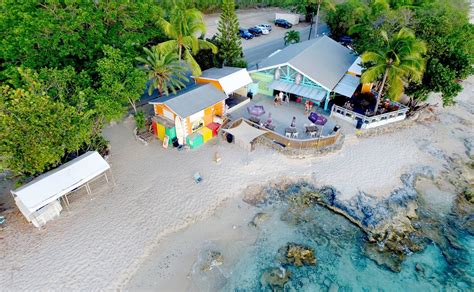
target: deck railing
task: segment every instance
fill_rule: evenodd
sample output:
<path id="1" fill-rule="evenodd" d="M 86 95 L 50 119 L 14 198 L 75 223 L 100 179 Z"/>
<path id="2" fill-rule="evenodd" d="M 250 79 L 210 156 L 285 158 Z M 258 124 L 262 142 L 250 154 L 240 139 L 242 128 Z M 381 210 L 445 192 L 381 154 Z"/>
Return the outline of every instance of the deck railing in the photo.
<path id="1" fill-rule="evenodd" d="M 274 143 L 279 145 L 283 147 L 299 149 L 310 148 L 314 148 L 319 149 L 327 147 L 332 145 L 337 142 L 341 135 L 341 131 L 338 131 L 333 134 L 327 136 L 323 136 L 315 138 L 302 139 L 294 138 L 289 138 L 279 133 L 270 130 L 262 126 L 244 118 L 240 118 L 232 122 L 230 122 L 230 126 L 227 128 L 232 128 L 238 126 L 240 123 L 245 122 L 259 129 L 267 131 L 268 132 L 263 136 L 270 140 Z"/>
<path id="2" fill-rule="evenodd" d="M 333 115 L 335 116 L 357 124 L 358 119 L 362 121 L 362 128 L 369 128 L 387 124 L 393 122 L 397 121 L 402 120 L 406 117 L 406 113 L 408 112 L 409 108 L 399 103 L 395 103 L 399 108 L 398 110 L 385 113 L 373 116 L 366 116 L 337 105 L 333 105 L 331 112 L 331 116 Z"/>

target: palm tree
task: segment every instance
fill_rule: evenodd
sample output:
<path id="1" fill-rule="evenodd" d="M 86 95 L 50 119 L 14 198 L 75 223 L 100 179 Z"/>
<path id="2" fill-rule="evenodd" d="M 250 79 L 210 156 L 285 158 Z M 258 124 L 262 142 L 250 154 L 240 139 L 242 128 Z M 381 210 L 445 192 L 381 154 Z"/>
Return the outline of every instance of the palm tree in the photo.
<path id="1" fill-rule="evenodd" d="M 416 39 L 415 34 L 407 28 L 403 28 L 390 39 L 385 31 L 380 31 L 385 45 L 380 50 L 373 52 L 365 52 L 361 57 L 363 63 L 368 65 L 361 77 L 362 83 L 370 83 L 379 80 L 382 76 L 382 81 L 377 94 L 374 114 L 376 114 L 378 109 L 380 99 L 382 95 L 385 85 L 389 85 L 387 92 L 390 99 L 394 100 L 398 100 L 404 91 L 405 84 L 410 81 L 417 82 L 421 80 L 424 71 L 425 65 L 423 56 L 426 52 L 426 45 L 423 41 Z"/>
<path id="2" fill-rule="evenodd" d="M 318 35 L 318 30 L 320 15 L 321 6 L 323 6 L 323 9 L 335 10 L 335 6 L 332 0 L 308 0 L 308 5 L 312 5 L 316 4 L 317 6 L 315 28 L 314 30 L 317 37 Z M 311 38 L 314 13 L 312 13 L 311 24 L 309 36 L 308 40 L 309 39 Z"/>
<path id="3" fill-rule="evenodd" d="M 203 14 L 199 11 L 195 9 L 186 9 L 181 2 L 176 4 L 171 12 L 169 22 L 162 18 L 160 20 L 160 24 L 166 36 L 172 39 L 157 45 L 160 50 L 167 52 L 175 51 L 178 55 L 178 59 L 181 61 L 182 59 L 186 60 L 194 76 L 198 76 L 202 73 L 199 65 L 193 57 L 200 49 L 211 49 L 214 54 L 217 53 L 217 47 L 213 44 L 203 39 L 198 38 L 198 35 L 202 35 L 205 34 L 206 28 L 203 19 Z"/>
<path id="4" fill-rule="evenodd" d="M 156 87 L 160 95 L 167 95 L 171 92 L 175 94 L 177 90 L 186 86 L 183 81 L 187 83 L 188 79 L 186 76 L 186 68 L 182 66 L 175 52 L 161 52 L 156 46 L 151 49 L 143 48 L 146 54 L 145 58 L 141 57 L 137 57 L 136 60 L 143 64 L 143 70 L 146 72 L 151 83 L 148 89 L 148 93 L 150 96 Z"/>
<path id="5" fill-rule="evenodd" d="M 300 42 L 300 32 L 293 30 L 286 32 L 285 36 L 284 37 L 284 43 L 286 47 L 288 44 L 292 44 Z"/>

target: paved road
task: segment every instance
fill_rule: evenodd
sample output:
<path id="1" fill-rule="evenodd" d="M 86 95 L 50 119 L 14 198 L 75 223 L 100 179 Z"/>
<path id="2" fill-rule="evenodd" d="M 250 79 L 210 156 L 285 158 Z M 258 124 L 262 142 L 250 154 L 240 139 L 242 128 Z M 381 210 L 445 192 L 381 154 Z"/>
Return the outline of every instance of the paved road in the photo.
<path id="1" fill-rule="evenodd" d="M 244 49 L 244 56 L 247 61 L 248 65 L 248 69 L 253 69 L 257 67 L 257 64 L 274 52 L 285 47 L 283 39 L 276 39 L 255 47 Z M 301 41 L 308 40 L 308 37 L 310 28 L 307 27 L 300 30 L 300 35 Z M 325 34 L 329 34 L 329 29 L 327 25 L 323 23 L 321 23 L 318 28 L 318 32 L 320 35 L 324 33 Z M 314 31 L 313 33 L 313 39 L 314 37 Z"/>

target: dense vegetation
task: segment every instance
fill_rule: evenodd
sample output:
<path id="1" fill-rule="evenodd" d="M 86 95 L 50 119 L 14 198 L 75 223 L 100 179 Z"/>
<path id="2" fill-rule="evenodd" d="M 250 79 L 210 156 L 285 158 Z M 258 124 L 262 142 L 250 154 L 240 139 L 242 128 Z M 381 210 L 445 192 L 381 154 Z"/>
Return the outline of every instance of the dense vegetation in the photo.
<path id="1" fill-rule="evenodd" d="M 425 100 L 430 92 L 438 92 L 442 94 L 444 106 L 451 105 L 455 102 L 455 96 L 463 89 L 459 81 L 473 73 L 474 53 L 474 26 L 468 22 L 468 2 L 464 0 L 374 0 L 369 1 L 361 0 L 348 0 L 335 6 L 336 10 L 328 12 L 328 23 L 335 39 L 348 34 L 353 37 L 356 51 L 361 54 L 367 51 L 375 51 L 384 46 L 384 39 L 380 37 L 380 32 L 385 30 L 390 38 L 402 28 L 408 28 L 414 31 L 417 38 L 424 41 L 428 47 L 425 57 L 426 67 L 423 77 L 419 83 L 414 80 L 403 83 L 407 93 L 412 99 L 413 104 Z"/>
<path id="2" fill-rule="evenodd" d="M 159 21 L 164 14 L 161 7 L 154 0 L 132 1 L 20 1 L 6 0 L 0 2 L 0 30 L 2 34 L 0 56 L 0 83 L 1 88 L 0 107 L 0 168 L 17 174 L 32 175 L 42 172 L 73 156 L 89 149 L 96 149 L 104 144 L 101 134 L 102 127 L 109 121 L 121 118 L 142 94 L 147 80 L 146 74 L 137 67 L 135 58 L 143 54 L 143 47 L 151 46 L 165 40 Z"/>

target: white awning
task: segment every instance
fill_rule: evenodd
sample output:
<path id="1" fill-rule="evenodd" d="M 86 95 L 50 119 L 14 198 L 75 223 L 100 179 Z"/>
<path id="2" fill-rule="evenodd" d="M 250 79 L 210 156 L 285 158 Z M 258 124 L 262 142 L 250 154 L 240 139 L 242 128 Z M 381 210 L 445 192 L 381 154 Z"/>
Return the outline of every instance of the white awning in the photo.
<path id="1" fill-rule="evenodd" d="M 221 78 L 218 80 L 224 92 L 228 95 L 229 95 L 237 90 L 250 84 L 254 82 L 253 81 L 250 76 L 248 72 L 244 67 L 243 69 Z"/>
<path id="2" fill-rule="evenodd" d="M 362 74 L 363 67 L 362 66 L 362 61 L 360 57 L 357 57 L 357 58 L 348 70 L 348 72 L 353 74 L 359 76 Z"/>
<path id="3" fill-rule="evenodd" d="M 11 191 L 15 198 L 23 214 L 27 217 L 41 208 L 77 188 L 85 184 L 106 171 L 110 168 L 109 164 L 105 161 L 99 153 L 95 151 L 90 151 L 68 162 L 53 170 L 41 175 L 32 181 L 17 189 Z"/>
<path id="4" fill-rule="evenodd" d="M 227 129 L 222 129 L 226 132 L 234 136 L 234 138 L 236 141 L 241 143 L 244 148 L 250 149 L 251 144 L 255 139 L 264 134 L 268 132 L 267 131 L 261 130 L 251 126 L 244 121 L 242 121 L 239 125 L 233 128 Z"/>
<path id="5" fill-rule="evenodd" d="M 352 97 L 355 91 L 359 85 L 360 83 L 360 78 L 352 75 L 350 74 L 346 74 L 334 89 L 334 93 L 335 92 L 344 96 L 348 97 Z"/>
<path id="6" fill-rule="evenodd" d="M 326 91 L 322 89 L 314 88 L 302 85 L 299 85 L 279 80 L 273 80 L 268 86 L 268 88 L 288 93 L 295 94 L 295 95 L 311 99 L 317 102 L 321 102 L 326 96 Z"/>

